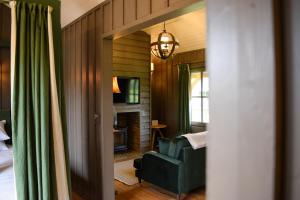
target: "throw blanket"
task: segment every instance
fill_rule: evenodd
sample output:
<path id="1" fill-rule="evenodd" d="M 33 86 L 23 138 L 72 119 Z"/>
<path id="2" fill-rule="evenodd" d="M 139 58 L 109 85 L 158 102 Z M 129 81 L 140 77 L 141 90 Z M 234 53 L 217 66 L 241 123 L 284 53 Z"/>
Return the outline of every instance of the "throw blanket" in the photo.
<path id="1" fill-rule="evenodd" d="M 191 145 L 194 150 L 197 149 L 202 148 L 206 146 L 206 141 L 207 131 L 203 132 L 195 133 L 191 133 L 183 135 L 182 136 L 186 138 L 187 138 L 187 139 Z"/>

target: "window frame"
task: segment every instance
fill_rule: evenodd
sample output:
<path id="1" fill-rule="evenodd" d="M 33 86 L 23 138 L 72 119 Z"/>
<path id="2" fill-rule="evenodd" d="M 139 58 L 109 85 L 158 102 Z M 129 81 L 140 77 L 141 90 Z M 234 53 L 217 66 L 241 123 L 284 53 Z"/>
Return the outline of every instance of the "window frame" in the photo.
<path id="1" fill-rule="evenodd" d="M 130 105 L 140 104 L 141 96 L 140 98 L 141 94 L 141 81 L 139 77 L 131 77 L 128 79 L 127 92 L 126 99 L 126 103 Z M 130 81 L 133 80 L 137 81 L 138 85 L 138 93 L 130 93 Z M 130 102 L 130 97 L 132 94 L 135 100 L 136 96 L 138 98 L 137 101 L 138 102 Z"/>
<path id="2" fill-rule="evenodd" d="M 204 66 L 195 66 L 190 69 L 190 72 L 192 77 L 192 73 L 201 73 L 201 96 L 195 96 L 194 98 L 200 98 L 201 100 L 201 122 L 192 121 L 192 118 L 191 121 L 191 126 L 195 126 L 202 127 L 207 125 L 209 123 L 203 122 L 203 98 L 210 98 L 207 96 L 203 96 L 203 73 L 206 72 L 206 67 Z M 192 87 L 190 84 L 190 89 L 191 91 L 190 96 L 191 100 L 193 98 L 192 94 Z M 190 104 L 190 108 L 192 111 L 192 108 Z M 191 80 L 190 83 L 191 85 Z"/>

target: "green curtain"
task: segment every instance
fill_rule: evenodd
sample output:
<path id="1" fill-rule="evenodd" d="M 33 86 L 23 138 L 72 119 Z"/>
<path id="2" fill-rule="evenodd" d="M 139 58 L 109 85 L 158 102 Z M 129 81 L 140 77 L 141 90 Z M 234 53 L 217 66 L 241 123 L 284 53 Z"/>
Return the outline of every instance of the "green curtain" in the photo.
<path id="1" fill-rule="evenodd" d="M 52 137 L 50 97 L 50 72 L 49 55 L 47 17 L 48 7 L 49 3 L 54 9 L 53 14 L 53 22 L 55 57 L 59 101 L 62 118 L 65 148 L 66 160 L 69 184 L 70 187 L 68 156 L 68 151 L 66 135 L 66 129 L 63 92 L 60 43 L 61 39 L 58 30 L 60 30 L 59 14 L 60 10 L 60 3 L 57 1 L 18 1 L 16 6 L 17 24 L 16 57 L 15 62 L 12 103 L 12 112 L 13 120 L 12 124 L 13 134 L 14 160 L 14 165 L 16 180 L 16 187 L 18 200 L 36 200 L 57 199 L 53 151 L 54 147 Z M 71 191 L 69 186 L 69 193 Z"/>
<path id="2" fill-rule="evenodd" d="M 187 64 L 181 64 L 178 66 L 179 70 L 179 127 L 178 134 L 181 135 L 190 132 L 191 127 L 190 118 L 190 72 L 189 65 Z"/>

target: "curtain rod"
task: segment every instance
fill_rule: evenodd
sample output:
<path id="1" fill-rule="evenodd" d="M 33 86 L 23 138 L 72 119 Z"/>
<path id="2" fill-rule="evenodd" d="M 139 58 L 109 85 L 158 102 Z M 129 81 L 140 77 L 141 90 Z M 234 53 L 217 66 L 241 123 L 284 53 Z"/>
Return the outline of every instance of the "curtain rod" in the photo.
<path id="1" fill-rule="evenodd" d="M 9 2 L 14 1 L 18 1 L 16 0 L 0 0 L 0 5 L 1 3 L 9 8 L 10 8 Z M 53 7 L 51 6 L 50 6 L 51 8 Z"/>

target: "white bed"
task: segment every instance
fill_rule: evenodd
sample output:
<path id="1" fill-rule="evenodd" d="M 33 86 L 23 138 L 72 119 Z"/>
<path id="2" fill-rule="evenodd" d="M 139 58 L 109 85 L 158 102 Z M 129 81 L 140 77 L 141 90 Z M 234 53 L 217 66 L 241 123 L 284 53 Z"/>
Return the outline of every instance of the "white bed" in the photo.
<path id="1" fill-rule="evenodd" d="M 12 147 L 9 147 L 8 150 L 4 150 L 0 151 L 0 200 L 15 200 L 15 184 L 14 179 L 13 160 L 13 154 Z"/>

